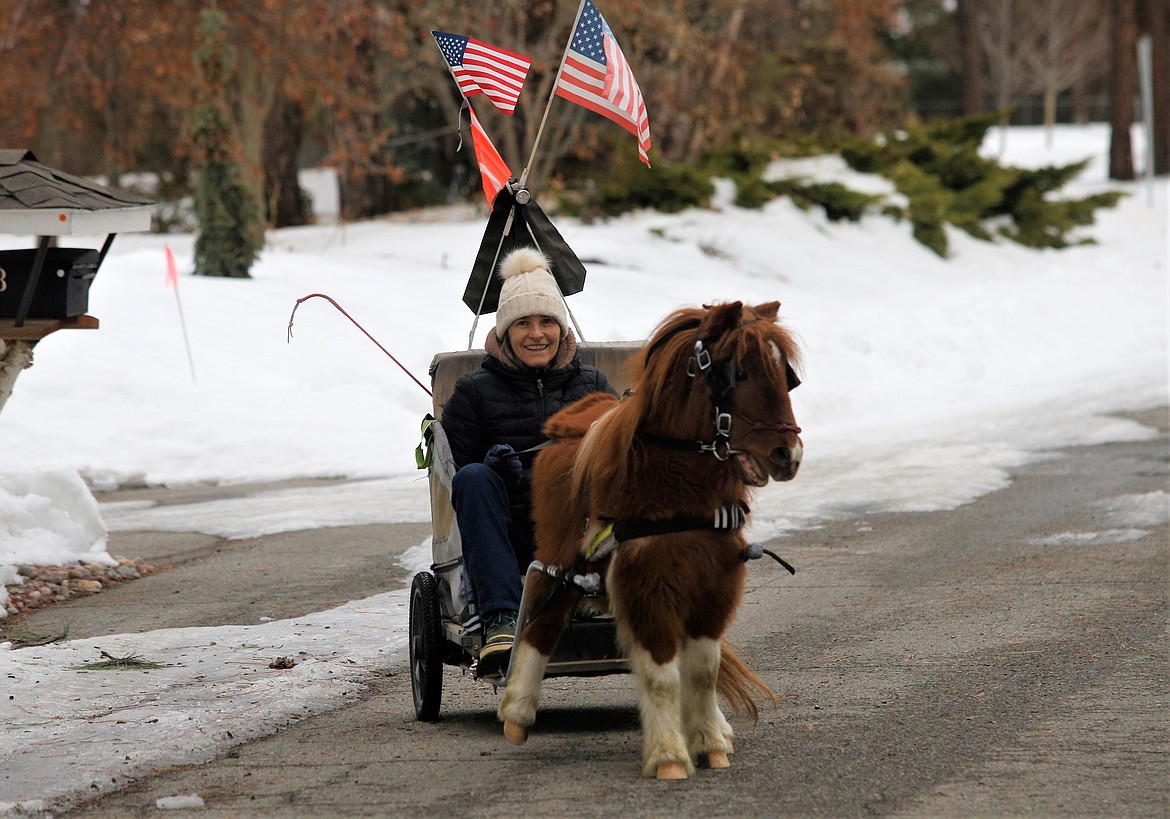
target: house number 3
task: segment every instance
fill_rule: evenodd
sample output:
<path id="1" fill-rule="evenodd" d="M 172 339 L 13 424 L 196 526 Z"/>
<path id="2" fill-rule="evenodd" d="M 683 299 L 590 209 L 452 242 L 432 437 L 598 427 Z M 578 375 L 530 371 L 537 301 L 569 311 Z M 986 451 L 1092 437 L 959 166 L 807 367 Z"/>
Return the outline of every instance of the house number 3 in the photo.
<path id="1" fill-rule="evenodd" d="M 6 271 L 2 268 L 0 268 L 0 293 L 5 292 L 7 288 Z"/>

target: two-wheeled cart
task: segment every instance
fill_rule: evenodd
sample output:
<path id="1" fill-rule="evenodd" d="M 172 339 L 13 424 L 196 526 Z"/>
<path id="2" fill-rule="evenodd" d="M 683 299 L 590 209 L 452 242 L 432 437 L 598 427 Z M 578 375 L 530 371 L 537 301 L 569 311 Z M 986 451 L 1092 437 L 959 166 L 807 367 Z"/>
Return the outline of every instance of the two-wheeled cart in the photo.
<path id="1" fill-rule="evenodd" d="M 409 615 L 409 657 L 416 718 L 425 721 L 437 720 L 441 703 L 444 665 L 462 667 L 478 679 L 478 657 L 484 641 L 483 626 L 464 572 L 463 545 L 450 494 L 455 467 L 442 425 L 442 409 L 460 375 L 480 367 L 484 354 L 481 349 L 437 354 L 430 367 L 433 398 L 433 421 L 429 421 L 424 436 L 429 444 L 430 501 L 433 531 L 431 568 L 413 577 Z M 561 638 L 548 664 L 546 676 L 590 676 L 629 672 L 629 663 L 616 644 L 612 617 L 575 615 Z M 619 342 L 581 343 L 577 346 L 582 361 L 601 370 L 619 394 L 628 386 L 621 364 L 640 348 L 640 343 Z M 484 678 L 499 686 L 506 685 L 506 676 Z M 519 640 L 524 623 L 520 621 L 515 639 Z"/>

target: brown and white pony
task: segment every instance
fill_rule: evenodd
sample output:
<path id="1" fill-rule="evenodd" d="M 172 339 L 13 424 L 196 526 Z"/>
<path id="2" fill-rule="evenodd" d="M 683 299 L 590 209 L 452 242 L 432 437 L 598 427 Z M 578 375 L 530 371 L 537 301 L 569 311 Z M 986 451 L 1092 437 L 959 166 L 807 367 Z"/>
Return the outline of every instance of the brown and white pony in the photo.
<path id="1" fill-rule="evenodd" d="M 795 477 L 803 452 L 788 392 L 798 384 L 792 365 L 798 355 L 792 336 L 777 324 L 778 301 L 749 307 L 737 302 L 701 308 L 680 309 L 665 319 L 633 363 L 632 393 L 620 401 L 608 395 L 591 395 L 555 415 L 545 427 L 553 443 L 538 454 L 533 471 L 533 513 L 539 562 L 575 572 L 601 572 L 620 642 L 636 676 L 644 738 L 644 775 L 683 780 L 704 760 L 712 768 L 728 767 L 732 730 L 717 703 L 718 693 L 738 712 L 756 713 L 753 689 L 775 700 L 769 688 L 722 640 L 739 606 L 744 583 L 747 540 L 743 536 L 749 488 Z M 547 661 L 581 598 L 582 590 L 535 571 L 528 573 L 522 634 L 513 654 L 505 693 L 497 711 L 509 741 L 522 745 L 534 720 Z"/>

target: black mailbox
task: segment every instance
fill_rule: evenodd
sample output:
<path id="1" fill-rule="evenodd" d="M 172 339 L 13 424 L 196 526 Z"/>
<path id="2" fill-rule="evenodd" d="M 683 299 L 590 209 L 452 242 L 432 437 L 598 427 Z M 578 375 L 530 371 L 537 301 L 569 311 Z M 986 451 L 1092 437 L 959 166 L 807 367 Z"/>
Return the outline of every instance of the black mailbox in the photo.
<path id="1" fill-rule="evenodd" d="M 88 307 L 89 286 L 96 275 L 101 254 L 95 249 L 61 248 L 49 248 L 47 252 L 28 314 L 29 318 L 66 318 L 86 314 Z M 30 279 L 37 251 L 33 249 L 0 251 L 0 318 L 12 318 L 16 316 L 24 293 Z"/>

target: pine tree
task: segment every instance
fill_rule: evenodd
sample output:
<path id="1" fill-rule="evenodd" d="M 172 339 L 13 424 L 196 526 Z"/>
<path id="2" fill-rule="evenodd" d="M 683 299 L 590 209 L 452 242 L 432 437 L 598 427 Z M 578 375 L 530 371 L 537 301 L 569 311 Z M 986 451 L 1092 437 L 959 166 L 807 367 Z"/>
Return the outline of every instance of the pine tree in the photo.
<path id="1" fill-rule="evenodd" d="M 247 184 L 247 170 L 239 159 L 240 151 L 228 111 L 227 90 L 235 69 L 235 52 L 227 40 L 226 14 L 212 7 L 201 14 L 204 42 L 193 55 L 200 78 L 200 99 L 192 113 L 191 130 L 198 171 L 195 208 L 200 230 L 195 245 L 195 274 L 209 276 L 250 278 L 249 271 L 265 242 L 261 204 L 253 186 Z"/>

